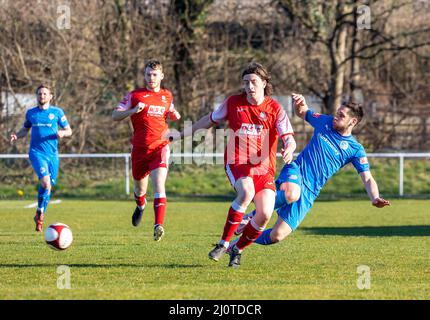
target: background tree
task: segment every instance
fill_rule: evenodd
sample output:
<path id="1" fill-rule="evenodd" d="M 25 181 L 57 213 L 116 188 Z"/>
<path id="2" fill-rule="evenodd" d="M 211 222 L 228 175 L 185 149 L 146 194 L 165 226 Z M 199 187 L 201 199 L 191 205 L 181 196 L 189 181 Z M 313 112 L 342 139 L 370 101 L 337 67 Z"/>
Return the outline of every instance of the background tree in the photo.
<path id="1" fill-rule="evenodd" d="M 146 1 L 132 0 L 108 0 L 84 2 L 40 1 L 28 4 L 25 0 L 5 1 L 0 12 L 0 127 L 0 152 L 26 153 L 26 144 L 9 144 L 9 134 L 22 126 L 24 111 L 20 94 L 34 95 L 34 89 L 42 82 L 49 81 L 55 88 L 56 103 L 66 110 L 75 133 L 72 139 L 63 141 L 62 152 L 128 152 L 131 129 L 129 122 L 112 123 L 111 111 L 128 91 L 143 85 L 143 66 L 149 58 L 158 58 L 164 63 L 166 77 L 163 84 L 174 93 L 176 105 L 186 119 L 195 119 L 208 112 L 226 96 L 239 91 L 241 87 L 240 71 L 252 60 L 265 64 L 272 73 L 276 96 L 288 96 L 294 91 L 304 92 L 313 101 L 322 103 L 322 111 L 332 113 L 343 98 L 363 101 L 368 116 L 356 132 L 370 150 L 429 150 L 430 87 L 428 83 L 430 47 L 429 33 L 430 3 L 423 1 L 375 1 L 365 4 L 356 0 L 319 1 L 267 0 L 263 1 L 179 0 Z M 301 120 L 292 116 L 300 148 L 308 141 L 309 133 Z M 64 5 L 70 13 L 69 27 L 62 26 Z M 14 98 L 15 111 L 6 103 L 5 96 Z M 366 26 L 366 14 L 370 14 L 370 27 Z"/>

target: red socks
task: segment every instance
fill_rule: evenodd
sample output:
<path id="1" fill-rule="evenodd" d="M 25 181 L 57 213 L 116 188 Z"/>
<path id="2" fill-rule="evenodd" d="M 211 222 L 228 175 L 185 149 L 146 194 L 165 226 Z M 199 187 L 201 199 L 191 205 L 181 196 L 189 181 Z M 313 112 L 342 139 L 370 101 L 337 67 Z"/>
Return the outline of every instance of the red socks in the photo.
<path id="1" fill-rule="evenodd" d="M 154 196 L 154 201 L 153 205 L 154 207 L 155 221 L 154 225 L 161 225 L 164 223 L 164 219 L 166 211 L 166 207 L 167 203 L 166 195 L 161 193 L 156 193 Z M 140 207 L 144 207 L 146 203 L 146 194 L 142 196 L 137 196 L 135 192 L 134 195 L 136 204 Z"/>
<path id="2" fill-rule="evenodd" d="M 242 208 L 235 203 L 237 202 L 233 202 L 232 205 L 229 210 L 226 222 L 224 227 L 224 231 L 222 236 L 222 240 L 225 242 L 230 242 L 231 239 L 234 233 L 237 229 L 242 220 L 243 215 L 246 210 L 246 208 Z"/>
<path id="3" fill-rule="evenodd" d="M 146 202 L 146 194 L 142 196 L 137 196 L 135 192 L 134 194 L 134 198 L 135 198 L 136 205 L 140 207 L 144 207 L 144 206 Z"/>
<path id="4" fill-rule="evenodd" d="M 164 223 L 164 219 L 166 211 L 167 201 L 166 197 L 154 198 L 154 207 L 155 221 L 155 225 L 161 225 Z"/>
<path id="5" fill-rule="evenodd" d="M 236 244 L 237 249 L 242 250 L 246 247 L 253 243 L 262 233 L 264 229 L 265 228 L 261 228 L 256 225 L 255 225 L 253 220 L 251 220 L 246 226 L 244 230 L 242 235 Z"/>

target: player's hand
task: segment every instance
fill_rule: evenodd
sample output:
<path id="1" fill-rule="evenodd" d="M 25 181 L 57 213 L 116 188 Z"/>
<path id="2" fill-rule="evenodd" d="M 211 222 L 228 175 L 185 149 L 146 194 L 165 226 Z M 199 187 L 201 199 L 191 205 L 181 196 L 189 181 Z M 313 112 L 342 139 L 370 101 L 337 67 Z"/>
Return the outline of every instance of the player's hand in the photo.
<path id="1" fill-rule="evenodd" d="M 138 113 L 142 111 L 145 107 L 145 104 L 141 103 L 139 103 L 132 109 L 134 113 Z"/>
<path id="2" fill-rule="evenodd" d="M 10 137 L 10 141 L 11 143 L 17 140 L 18 138 L 16 134 L 11 134 Z"/>
<path id="3" fill-rule="evenodd" d="M 390 206 L 390 202 L 389 201 L 379 197 L 377 198 L 376 198 L 372 201 L 372 205 L 378 208 L 382 208 L 386 206 Z"/>
<path id="4" fill-rule="evenodd" d="M 181 140 L 181 136 L 177 134 L 171 133 L 173 132 L 169 132 L 164 135 L 164 138 L 170 142 L 172 142 L 176 141 Z"/>
<path id="5" fill-rule="evenodd" d="M 293 93 L 292 92 L 292 96 L 293 102 L 297 107 L 306 106 L 306 102 L 304 96 L 299 94 Z"/>
<path id="6" fill-rule="evenodd" d="M 165 138 L 170 142 L 172 142 L 176 140 L 175 137 L 171 134 L 169 133 L 165 135 Z"/>
<path id="7" fill-rule="evenodd" d="M 288 164 L 292 162 L 293 158 L 293 152 L 291 152 L 287 149 L 282 148 L 281 150 L 281 154 L 283 159 L 286 164 Z"/>
<path id="8" fill-rule="evenodd" d="M 57 137 L 60 138 L 60 139 L 64 137 L 65 132 L 62 130 L 58 130 L 57 133 Z"/>

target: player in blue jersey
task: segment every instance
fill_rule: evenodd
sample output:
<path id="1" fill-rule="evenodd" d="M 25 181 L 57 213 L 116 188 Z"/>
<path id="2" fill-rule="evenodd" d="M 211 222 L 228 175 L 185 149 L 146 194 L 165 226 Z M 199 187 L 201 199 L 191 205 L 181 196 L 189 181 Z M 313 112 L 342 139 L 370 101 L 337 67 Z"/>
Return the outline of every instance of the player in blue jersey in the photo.
<path id="1" fill-rule="evenodd" d="M 259 244 L 268 245 L 281 241 L 297 228 L 312 207 L 322 188 L 332 176 L 348 163 L 352 163 L 359 174 L 373 206 L 380 208 L 390 205 L 390 202 L 380 197 L 377 184 L 372 175 L 364 148 L 351 134 L 353 129 L 361 120 L 363 116 L 363 110 L 359 104 L 351 103 L 340 106 L 335 116 L 325 115 L 316 113 L 308 107 L 302 95 L 293 94 L 293 98 L 296 114 L 310 124 L 314 129 L 313 137 L 305 148 L 293 162 L 284 166 L 276 182 L 277 189 L 275 205 L 278 215 L 278 219 L 273 228 L 265 230 L 261 236 L 255 242 Z M 254 211 L 244 217 L 241 224 L 237 230 L 236 234 L 240 234 L 254 215 Z"/>
<path id="2" fill-rule="evenodd" d="M 39 179 L 40 183 L 38 191 L 38 205 L 34 219 L 36 226 L 36 231 L 41 232 L 43 224 L 44 217 L 50 198 L 52 186 L 56 185 L 59 167 L 58 144 L 58 140 L 62 138 L 71 136 L 72 130 L 62 109 L 50 104 L 53 97 L 52 91 L 49 86 L 44 85 L 40 85 L 36 91 L 38 106 L 28 109 L 25 116 L 25 121 L 23 127 L 15 134 L 11 134 L 11 142 L 26 136 L 31 128 L 31 137 L 29 151 L 29 158 L 33 168 Z"/>

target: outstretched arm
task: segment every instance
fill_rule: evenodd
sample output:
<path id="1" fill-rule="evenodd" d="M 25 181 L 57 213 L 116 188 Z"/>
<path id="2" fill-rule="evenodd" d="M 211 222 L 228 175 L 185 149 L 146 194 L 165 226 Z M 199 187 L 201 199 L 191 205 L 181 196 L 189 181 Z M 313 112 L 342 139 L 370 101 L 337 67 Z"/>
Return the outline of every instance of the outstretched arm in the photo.
<path id="1" fill-rule="evenodd" d="M 364 186 L 371 201 L 373 206 L 377 207 L 378 208 L 382 208 L 390 205 L 390 202 L 384 199 L 379 196 L 379 190 L 377 184 L 369 170 L 361 173 L 360 174 L 361 178 Z"/>
<path id="2" fill-rule="evenodd" d="M 119 121 L 124 119 L 136 113 L 137 113 L 141 112 L 144 108 L 144 105 L 138 104 L 137 106 L 131 109 L 124 109 L 118 108 L 114 110 L 113 109 L 112 117 L 114 121 Z"/>
<path id="3" fill-rule="evenodd" d="M 30 129 L 30 128 L 23 127 L 15 134 L 11 134 L 10 138 L 10 142 L 13 142 L 18 139 L 25 137 L 28 133 Z"/>
<path id="4" fill-rule="evenodd" d="M 203 117 L 195 123 L 192 127 L 192 133 L 200 129 L 208 129 L 215 125 L 215 123 L 211 121 L 210 114 L 207 114 L 207 115 Z"/>
<path id="5" fill-rule="evenodd" d="M 304 96 L 299 94 L 294 93 L 292 94 L 293 104 L 295 109 L 296 115 L 305 120 L 306 114 L 306 113 L 308 110 L 309 109 L 306 103 Z"/>
<path id="6" fill-rule="evenodd" d="M 225 100 L 215 111 L 210 113 L 198 120 L 195 124 L 190 127 L 187 127 L 180 133 L 180 137 L 171 135 L 173 134 L 168 134 L 167 137 L 170 141 L 181 139 L 185 137 L 193 135 L 197 130 L 202 129 L 207 129 L 219 123 L 217 122 L 225 119 L 227 115 L 227 100 Z"/>
<path id="7" fill-rule="evenodd" d="M 181 139 L 185 137 L 193 135 L 197 130 L 202 129 L 208 129 L 211 127 L 216 123 L 211 122 L 210 114 L 208 114 L 200 119 L 194 124 L 190 127 L 186 127 L 180 134 Z M 176 138 L 170 135 L 168 140 L 172 141 Z"/>
<path id="8" fill-rule="evenodd" d="M 294 154 L 294 152 L 296 148 L 296 143 L 294 138 L 293 135 L 288 135 L 282 139 L 285 147 L 281 148 L 281 154 L 284 161 L 284 162 L 288 164 L 292 162 Z"/>
<path id="9" fill-rule="evenodd" d="M 294 137 L 294 132 L 288 116 L 286 112 L 280 107 L 277 114 L 276 123 L 276 127 L 277 131 L 283 142 L 283 147 L 281 150 L 282 157 L 284 162 L 288 164 L 292 162 L 293 158 L 293 154 L 296 148 L 296 143 Z"/>

